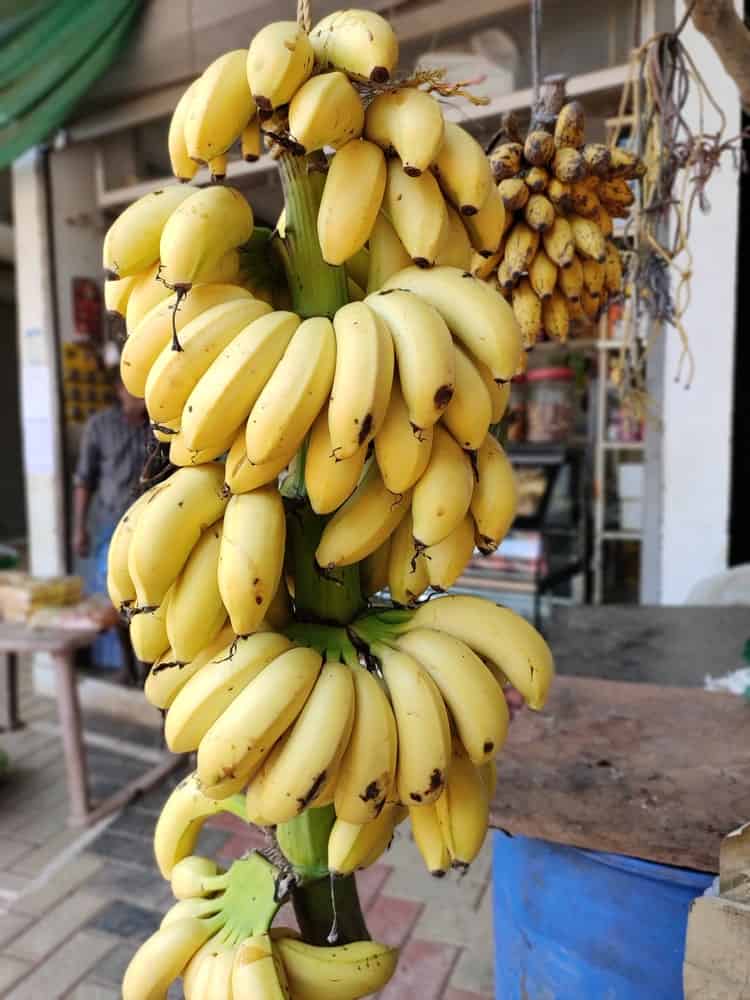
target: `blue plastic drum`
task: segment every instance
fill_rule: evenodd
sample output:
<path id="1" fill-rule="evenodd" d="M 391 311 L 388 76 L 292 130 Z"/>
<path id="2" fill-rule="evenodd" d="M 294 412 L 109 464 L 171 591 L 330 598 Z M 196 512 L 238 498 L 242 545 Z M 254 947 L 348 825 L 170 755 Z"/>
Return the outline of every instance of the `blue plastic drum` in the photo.
<path id="1" fill-rule="evenodd" d="M 496 1000 L 679 1000 L 682 996 L 682 969 L 687 919 L 691 901 L 706 890 L 714 878 L 709 874 L 652 863 L 624 856 L 585 851 L 541 841 L 494 832 L 493 885 Z"/>

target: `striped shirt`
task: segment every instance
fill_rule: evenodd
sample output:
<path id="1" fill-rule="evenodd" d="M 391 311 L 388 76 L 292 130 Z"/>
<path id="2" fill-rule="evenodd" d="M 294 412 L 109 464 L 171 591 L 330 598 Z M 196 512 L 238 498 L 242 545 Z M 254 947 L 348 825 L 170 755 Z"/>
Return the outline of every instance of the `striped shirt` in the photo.
<path id="1" fill-rule="evenodd" d="M 128 423 L 119 404 L 93 414 L 85 425 L 74 478 L 77 485 L 84 486 L 96 493 L 95 512 L 98 523 L 108 522 L 114 524 L 121 516 L 137 495 L 139 478 L 145 462 L 147 448 L 150 438 L 150 431 L 146 418 L 140 426 Z"/>

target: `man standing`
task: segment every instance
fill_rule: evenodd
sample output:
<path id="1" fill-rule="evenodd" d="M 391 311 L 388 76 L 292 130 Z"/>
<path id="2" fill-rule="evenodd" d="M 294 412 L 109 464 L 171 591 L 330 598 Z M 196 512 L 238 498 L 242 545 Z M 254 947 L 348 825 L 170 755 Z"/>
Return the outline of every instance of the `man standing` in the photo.
<path id="1" fill-rule="evenodd" d="M 75 553 L 81 558 L 92 557 L 93 563 L 87 581 L 88 590 L 98 593 L 106 593 L 107 553 L 111 536 L 119 519 L 137 495 L 140 476 L 144 466 L 150 435 L 144 401 L 131 395 L 117 374 L 114 386 L 117 401 L 114 405 L 93 415 L 85 425 L 74 479 L 74 518 L 73 541 Z M 123 663 L 123 653 L 130 648 L 126 634 L 119 636 L 112 630 L 96 640 L 92 647 L 92 660 L 96 665 L 109 666 Z M 124 676 L 134 674 L 131 655 L 124 663 Z"/>

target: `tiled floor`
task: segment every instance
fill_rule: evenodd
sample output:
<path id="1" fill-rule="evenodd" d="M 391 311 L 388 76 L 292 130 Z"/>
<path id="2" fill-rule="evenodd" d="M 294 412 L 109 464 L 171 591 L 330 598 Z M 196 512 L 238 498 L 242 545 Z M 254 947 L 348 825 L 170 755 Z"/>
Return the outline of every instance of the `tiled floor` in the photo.
<path id="1" fill-rule="evenodd" d="M 150 837 L 156 817 L 177 776 L 173 776 L 133 804 L 76 850 L 81 835 L 65 828 L 67 805 L 60 742 L 54 727 L 54 704 L 46 700 L 25 698 L 23 716 L 31 725 L 17 734 L 0 734 L 0 745 L 12 756 L 17 769 L 12 781 L 0 786 L 0 997 L 9 1000 L 117 1000 L 123 971 L 136 947 L 156 928 L 172 894 L 153 863 Z M 396 977 L 380 995 L 381 1000 L 492 1000 L 493 986 L 489 840 L 467 876 L 434 880 L 427 874 L 408 833 L 408 824 L 401 827 L 388 854 L 377 864 L 358 876 L 361 900 L 373 936 L 403 947 Z M 257 843 L 258 833 L 226 814 L 205 827 L 198 845 L 202 854 L 214 854 L 226 863 Z M 95 794 L 105 794 L 122 780 L 144 768 L 144 764 L 92 746 L 89 753 Z M 154 745 L 155 733 L 133 727 L 124 736 Z M 183 997 L 179 985 L 170 990 L 170 1000 Z M 86 717 L 87 729 L 102 723 Z"/>

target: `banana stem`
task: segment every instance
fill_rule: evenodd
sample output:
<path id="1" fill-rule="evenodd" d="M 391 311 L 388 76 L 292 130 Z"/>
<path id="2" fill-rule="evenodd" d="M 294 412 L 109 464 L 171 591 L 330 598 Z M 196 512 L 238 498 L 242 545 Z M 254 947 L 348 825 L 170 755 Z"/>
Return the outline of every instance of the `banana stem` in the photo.
<path id="1" fill-rule="evenodd" d="M 303 885 L 294 890 L 292 897 L 295 912 L 303 938 L 307 942 L 320 946 L 345 944 L 361 940 L 369 940 L 370 936 L 361 907 L 354 875 L 323 878 Z"/>

